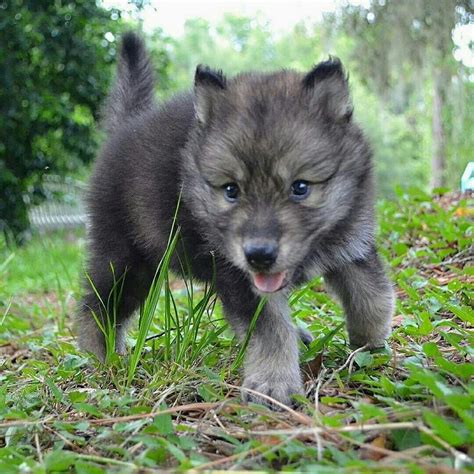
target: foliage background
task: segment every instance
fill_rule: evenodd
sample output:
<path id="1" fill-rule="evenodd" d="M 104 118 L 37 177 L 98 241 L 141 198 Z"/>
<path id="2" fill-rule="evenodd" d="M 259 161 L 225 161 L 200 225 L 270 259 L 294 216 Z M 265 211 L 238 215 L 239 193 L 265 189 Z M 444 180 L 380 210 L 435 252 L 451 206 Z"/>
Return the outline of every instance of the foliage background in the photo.
<path id="1" fill-rule="evenodd" d="M 91 0 L 77 0 L 69 2 L 41 0 L 13 0 L 0 3 L 0 90 L 1 113 L 0 118 L 0 230 L 20 240 L 29 226 L 27 211 L 29 205 L 39 203 L 44 197 L 42 177 L 46 174 L 66 176 L 88 173 L 84 169 L 96 154 L 100 139 L 98 123 L 101 105 L 107 93 L 112 75 L 117 46 L 117 37 L 125 27 L 132 27 L 121 20 L 121 12 L 116 9 L 104 9 Z M 165 68 L 160 50 L 156 47 L 153 54 L 160 72 Z"/>
<path id="2" fill-rule="evenodd" d="M 440 2 L 433 9 L 433 1 L 405 1 L 372 2 L 368 8 L 354 6 L 350 4 L 324 16 L 319 23 L 301 22 L 288 32 L 276 34 L 272 31 L 271 24 L 262 16 L 251 18 L 228 14 L 216 25 L 202 18 L 187 20 L 183 37 L 170 40 L 171 74 L 176 89 L 187 86 L 197 63 L 203 62 L 232 74 L 251 69 L 268 70 L 289 67 L 304 71 L 332 54 L 341 58 L 349 73 L 355 107 L 355 117 L 361 124 L 370 138 L 374 150 L 380 196 L 393 198 L 395 185 L 428 189 L 432 175 L 431 162 L 433 151 L 432 111 L 433 107 L 433 71 L 440 62 L 444 69 L 444 103 L 441 119 L 444 125 L 444 152 L 447 161 L 441 173 L 442 178 L 436 185 L 458 189 L 460 175 L 472 156 L 473 140 L 473 83 L 470 69 L 453 57 L 456 48 L 451 35 L 455 27 L 473 22 L 469 7 L 461 2 Z M 433 52 L 441 41 L 442 46 L 439 60 Z"/>
<path id="3" fill-rule="evenodd" d="M 0 146 L 0 229 L 7 229 L 16 235 L 28 227 L 27 212 L 28 203 L 38 202 L 42 197 L 41 178 L 46 173 L 66 175 L 74 172 L 84 163 L 88 163 L 93 157 L 97 148 L 97 135 L 95 127 L 99 106 L 108 86 L 111 72 L 110 66 L 114 59 L 115 45 L 104 37 L 105 32 L 118 32 L 119 11 L 108 12 L 97 7 L 94 2 L 80 1 L 62 4 L 61 2 L 12 0 L 1 5 L 0 29 L 1 54 L 0 59 L 0 101 L 2 108 L 0 127 L 2 138 Z"/>

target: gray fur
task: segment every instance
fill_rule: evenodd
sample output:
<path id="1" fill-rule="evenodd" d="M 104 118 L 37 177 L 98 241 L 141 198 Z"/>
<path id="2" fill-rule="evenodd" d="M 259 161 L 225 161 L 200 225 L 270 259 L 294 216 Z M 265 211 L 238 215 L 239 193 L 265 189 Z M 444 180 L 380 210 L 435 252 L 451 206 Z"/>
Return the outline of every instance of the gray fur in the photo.
<path id="1" fill-rule="evenodd" d="M 251 389 L 269 396 L 287 405 L 291 404 L 291 394 L 303 394 L 303 389 L 299 365 L 298 342 L 298 331 L 292 326 L 286 295 L 274 295 L 269 300 L 265 308 L 259 318 L 260 322 L 253 334 L 247 349 L 244 371 L 243 387 Z M 244 400 L 269 404 L 266 400 L 244 390 L 243 395 Z M 235 317 L 240 318 L 239 313 Z"/>
<path id="2" fill-rule="evenodd" d="M 381 264 L 375 252 L 370 257 L 363 261 L 350 263 L 339 269 L 326 274 L 325 279 L 328 285 L 342 303 L 346 314 L 348 332 L 351 345 L 356 348 L 366 345 L 370 348 L 376 348 L 384 346 L 385 339 L 389 336 L 391 327 L 391 316 L 393 312 L 394 302 L 393 290 L 383 271 Z"/>
<path id="3" fill-rule="evenodd" d="M 108 132 L 112 133 L 118 124 L 119 126 L 123 121 L 128 120 L 154 107 L 155 106 L 154 91 L 154 76 L 153 69 L 143 43 L 134 33 L 126 33 L 123 38 L 123 43 L 121 51 L 121 59 L 118 65 L 117 78 L 106 105 L 105 118 L 104 124 Z"/>
<path id="4" fill-rule="evenodd" d="M 300 340 L 307 346 L 309 346 L 314 339 L 314 337 L 311 332 L 304 328 L 298 327 L 297 329 Z"/>
<path id="5" fill-rule="evenodd" d="M 109 136 L 97 161 L 90 188 L 89 203 L 90 218 L 88 271 L 102 300 L 106 302 L 113 286 L 112 263 L 116 277 L 125 274 L 124 288 L 117 314 L 118 350 L 123 351 L 126 324 L 147 293 L 157 264 L 165 250 L 180 191 L 183 195 L 178 217 L 181 241 L 171 266 L 178 272 L 185 255 L 195 278 L 210 282 L 215 267 L 216 289 L 229 322 L 242 338 L 262 296 L 255 286 L 256 270 L 248 263 L 243 244 L 250 242 L 277 242 L 278 257 L 263 274 L 284 275 L 285 288 L 271 294 L 251 339 L 244 366 L 244 385 L 286 403 L 303 388 L 298 363 L 298 335 L 308 343 L 308 335 L 291 326 L 286 298 L 290 289 L 322 273 L 345 307 L 351 344 L 378 346 L 388 337 L 394 295 L 375 252 L 372 166 L 370 149 L 360 129 L 352 120 L 348 84 L 340 62 L 334 59 L 320 64 L 306 74 L 288 70 L 271 73 L 246 73 L 227 80 L 222 73 L 202 67 L 197 68 L 194 91 L 182 94 L 159 106 L 154 103 L 152 73 L 142 41 L 131 33 L 124 37 L 115 89 L 110 96 L 105 119 Z M 77 320 L 80 346 L 104 359 L 104 340 L 91 315 L 91 309 L 104 320 L 108 314 L 87 284 Z M 304 201 L 290 200 L 290 190 L 295 180 L 309 181 L 311 192 Z M 237 183 L 241 193 L 235 203 L 225 199 L 223 185 Z M 252 395 L 243 395 L 249 399 L 262 400 Z"/>

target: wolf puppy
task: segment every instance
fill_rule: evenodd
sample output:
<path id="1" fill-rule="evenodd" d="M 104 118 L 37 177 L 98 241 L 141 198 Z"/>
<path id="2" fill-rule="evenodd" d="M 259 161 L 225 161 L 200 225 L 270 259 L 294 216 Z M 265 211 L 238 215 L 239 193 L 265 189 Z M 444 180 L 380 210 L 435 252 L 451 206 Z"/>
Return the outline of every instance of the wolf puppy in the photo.
<path id="1" fill-rule="evenodd" d="M 221 72 L 198 66 L 193 91 L 179 95 L 162 105 L 155 104 L 153 71 L 141 39 L 129 32 L 123 39 L 116 82 L 109 99 L 105 120 L 108 139 L 96 164 L 89 195 L 90 231 L 88 272 L 101 299 L 106 302 L 114 284 L 111 263 L 117 277 L 125 273 L 124 285 L 117 316 L 116 339 L 119 353 L 125 350 L 125 332 L 130 316 L 147 294 L 155 269 L 165 251 L 180 193 L 181 199 L 178 216 L 181 238 L 172 266 L 179 271 L 179 261 L 188 261 L 195 278 L 210 282 L 215 271 L 216 289 L 228 320 L 238 336 L 243 338 L 262 294 L 268 298 L 248 347 L 244 368 L 244 386 L 289 404 L 292 394 L 302 393 L 302 382 L 298 359 L 298 337 L 308 340 L 308 334 L 299 334 L 291 322 L 287 298 L 291 289 L 320 273 L 345 308 L 350 342 L 353 346 L 381 347 L 389 334 L 394 296 L 374 247 L 373 179 L 370 149 L 360 129 L 353 121 L 347 81 L 340 62 L 334 59 L 319 64 L 305 75 L 288 69 L 272 73 L 245 73 L 228 80 Z M 95 291 L 88 289 L 81 303 L 78 325 L 80 347 L 105 358 L 104 338 L 91 313 L 107 318 Z M 252 394 L 244 393 L 246 400 L 262 401 Z"/>

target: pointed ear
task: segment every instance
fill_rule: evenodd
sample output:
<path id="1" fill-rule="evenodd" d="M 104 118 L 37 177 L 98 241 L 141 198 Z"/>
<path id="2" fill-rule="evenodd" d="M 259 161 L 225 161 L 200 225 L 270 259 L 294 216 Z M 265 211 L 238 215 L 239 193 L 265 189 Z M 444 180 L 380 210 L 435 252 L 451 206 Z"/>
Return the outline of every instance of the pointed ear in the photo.
<path id="1" fill-rule="evenodd" d="M 353 109 L 350 97 L 348 83 L 348 78 L 345 74 L 341 61 L 337 58 L 331 58 L 318 64 L 303 78 L 303 87 L 310 96 L 310 102 L 311 106 L 325 112 L 325 114 L 337 121 L 344 121 L 348 122 L 351 118 Z"/>
<path id="2" fill-rule="evenodd" d="M 212 116 L 213 109 L 215 106 L 215 102 L 222 91 L 226 89 L 227 85 L 225 76 L 223 75 L 222 71 L 213 70 L 206 66 L 198 65 L 196 69 L 194 81 L 194 106 L 197 119 L 202 124 L 207 124 Z"/>

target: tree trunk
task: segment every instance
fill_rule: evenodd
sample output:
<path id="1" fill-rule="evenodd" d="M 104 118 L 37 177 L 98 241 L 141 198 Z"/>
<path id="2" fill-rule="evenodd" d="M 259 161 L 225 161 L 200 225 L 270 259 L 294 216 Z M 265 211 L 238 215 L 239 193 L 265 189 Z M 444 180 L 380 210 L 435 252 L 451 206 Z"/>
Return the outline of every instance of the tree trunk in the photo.
<path id="1" fill-rule="evenodd" d="M 433 93 L 432 124 L 432 161 L 431 184 L 431 189 L 445 186 L 445 180 L 446 158 L 445 153 L 445 135 L 442 115 L 444 102 L 442 82 L 442 71 L 438 70 L 439 71 L 434 70 Z"/>

